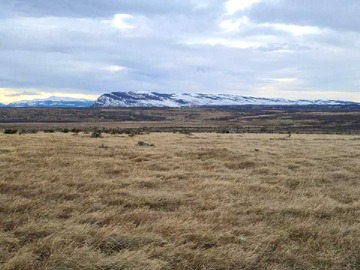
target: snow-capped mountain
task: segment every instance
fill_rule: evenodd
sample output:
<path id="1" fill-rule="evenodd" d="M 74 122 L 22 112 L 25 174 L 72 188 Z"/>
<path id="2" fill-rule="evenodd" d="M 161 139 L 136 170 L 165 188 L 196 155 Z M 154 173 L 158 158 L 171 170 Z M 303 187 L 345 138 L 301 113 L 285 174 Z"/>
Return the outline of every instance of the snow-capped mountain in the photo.
<path id="1" fill-rule="evenodd" d="M 94 104 L 95 107 L 190 107 L 213 106 L 227 106 L 250 105 L 355 105 L 359 103 L 337 100 L 291 100 L 279 98 L 262 98 L 223 94 L 208 94 L 186 93 L 167 94 L 154 92 L 136 92 L 130 91 L 128 92 L 113 92 L 101 95 Z"/>
<path id="2" fill-rule="evenodd" d="M 51 97 L 44 99 L 39 99 L 20 101 L 11 103 L 6 107 L 60 107 L 64 108 L 77 107 L 89 107 L 93 105 L 94 104 L 94 100 L 78 99 L 71 98 L 65 97 L 57 97 L 51 96 Z"/>
<path id="3" fill-rule="evenodd" d="M 122 92 L 114 92 L 101 95 L 95 102 L 91 100 L 70 98 L 66 97 L 51 97 L 44 99 L 37 99 L 14 102 L 6 105 L 0 103 L 0 107 L 57 107 L 61 108 L 94 107 L 191 107 L 214 106 L 228 106 L 251 105 L 338 105 L 360 105 L 360 103 L 337 100 L 291 100 L 280 98 L 261 98 L 235 95 L 225 94 L 210 94 L 188 93 L 181 93 L 169 94 L 154 92 L 143 92 L 126 91 Z"/>

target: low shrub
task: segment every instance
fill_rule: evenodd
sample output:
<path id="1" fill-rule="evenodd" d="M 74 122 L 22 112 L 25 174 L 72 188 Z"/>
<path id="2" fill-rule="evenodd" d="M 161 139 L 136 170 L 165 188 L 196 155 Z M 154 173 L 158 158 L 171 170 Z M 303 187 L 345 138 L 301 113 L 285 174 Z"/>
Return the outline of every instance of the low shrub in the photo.
<path id="1" fill-rule="evenodd" d="M 91 138 L 100 138 L 101 136 L 101 131 L 95 130 L 97 131 L 93 131 L 91 134 Z"/>
<path id="2" fill-rule="evenodd" d="M 149 143 L 144 141 L 138 141 L 137 145 L 140 146 L 156 146 L 152 143 Z"/>
<path id="3" fill-rule="evenodd" d="M 6 134 L 14 134 L 18 133 L 18 130 L 17 129 L 7 128 L 8 129 L 4 129 L 3 133 Z"/>
<path id="4" fill-rule="evenodd" d="M 72 128 L 70 131 L 73 133 L 79 133 L 81 130 L 77 128 Z"/>

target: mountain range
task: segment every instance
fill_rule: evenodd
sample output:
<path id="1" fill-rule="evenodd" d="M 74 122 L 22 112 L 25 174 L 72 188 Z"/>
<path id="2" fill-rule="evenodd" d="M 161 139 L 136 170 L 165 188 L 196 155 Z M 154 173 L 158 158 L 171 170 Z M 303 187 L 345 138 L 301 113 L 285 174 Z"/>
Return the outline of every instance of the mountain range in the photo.
<path id="1" fill-rule="evenodd" d="M 53 107 L 65 108 L 84 107 L 90 107 L 94 104 L 94 100 L 78 99 L 71 98 L 65 97 L 54 97 L 54 96 L 44 99 L 25 100 L 23 101 L 14 102 L 4 106 L 9 107 L 38 107 L 42 108 Z"/>
<path id="2" fill-rule="evenodd" d="M 113 92 L 101 95 L 96 101 L 94 105 L 96 107 L 192 107 L 215 106 L 228 106 L 251 105 L 355 105 L 359 103 L 339 100 L 307 100 L 303 99 L 297 100 L 292 100 L 280 98 L 261 98 L 236 95 L 222 94 L 209 94 L 187 93 L 166 94 L 155 92 L 137 92 L 130 91 L 126 92 Z"/>
<path id="3" fill-rule="evenodd" d="M 360 105 L 360 103 L 338 100 L 310 100 L 304 99 L 292 100 L 281 98 L 264 98 L 224 94 L 210 94 L 188 93 L 178 93 L 168 94 L 156 92 L 146 92 L 122 91 L 108 93 L 101 95 L 96 101 L 83 99 L 77 99 L 65 97 L 51 97 L 44 99 L 37 99 L 14 102 L 6 105 L 0 103 L 0 107 L 58 107 L 62 108 L 91 107 L 198 107 L 221 106 L 259 105 L 316 105 Z"/>

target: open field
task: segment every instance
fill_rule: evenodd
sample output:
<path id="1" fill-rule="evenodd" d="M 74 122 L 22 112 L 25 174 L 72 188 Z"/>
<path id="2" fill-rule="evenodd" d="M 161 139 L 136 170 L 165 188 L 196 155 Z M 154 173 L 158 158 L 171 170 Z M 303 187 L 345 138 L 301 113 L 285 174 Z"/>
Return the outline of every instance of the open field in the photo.
<path id="1" fill-rule="evenodd" d="M 196 134 L 154 133 L 133 136 L 123 135 L 105 135 L 101 138 L 91 138 L 89 134 L 36 133 L 38 134 L 10 135 L 0 134 L 0 269 L 216 269 L 360 269 L 360 137 L 356 135 L 293 135 L 289 138 L 284 134 Z M 139 140 L 155 146 L 138 145 Z"/>
<path id="2" fill-rule="evenodd" d="M 121 129 L 145 129 L 158 132 L 186 131 L 195 132 L 223 132 L 227 131 L 233 133 L 284 133 L 291 132 L 295 133 L 360 134 L 360 106 L 242 106 L 236 107 L 192 108 L 92 108 L 70 109 L 42 108 L 0 108 L 0 129 L 7 128 L 17 128 L 27 130 L 40 130 L 49 129 L 60 130 L 65 128 L 72 129 L 91 130 L 97 128 L 111 129 L 117 131 Z"/>

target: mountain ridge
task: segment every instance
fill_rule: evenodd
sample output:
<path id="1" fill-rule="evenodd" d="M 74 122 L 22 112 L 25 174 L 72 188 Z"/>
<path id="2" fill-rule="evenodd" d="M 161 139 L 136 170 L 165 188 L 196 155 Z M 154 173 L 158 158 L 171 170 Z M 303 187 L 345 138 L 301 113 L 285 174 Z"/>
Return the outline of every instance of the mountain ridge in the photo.
<path id="1" fill-rule="evenodd" d="M 230 106 L 253 105 L 333 105 L 360 105 L 360 103 L 350 101 L 336 100 L 313 100 L 303 99 L 293 100 L 281 98 L 265 98 L 226 94 L 212 94 L 190 93 L 181 93 L 169 94 L 154 92 L 120 91 L 122 92 L 116 92 L 106 93 L 100 96 L 95 102 L 93 106 L 96 107 L 195 107 L 218 106 Z"/>
<path id="2" fill-rule="evenodd" d="M 42 99 L 24 100 L 10 103 L 4 106 L 7 107 L 38 107 L 42 108 L 51 107 L 70 108 L 85 107 L 90 107 L 94 104 L 94 100 L 80 99 L 66 97 L 62 97 L 50 96 L 52 97 Z"/>
<path id="3" fill-rule="evenodd" d="M 80 99 L 65 97 L 58 97 L 52 96 L 48 98 L 29 100 L 24 100 L 10 103 L 8 105 L 0 103 L 0 108 L 9 108 L 13 107 L 18 108 L 23 107 L 27 108 L 32 107 L 37 108 L 71 108 L 94 107 L 123 107 L 127 108 L 132 107 L 202 107 L 237 106 L 253 105 L 264 106 L 284 106 L 329 105 L 351 105 L 360 106 L 360 103 L 356 102 L 339 100 L 324 100 L 318 99 L 314 100 L 306 99 L 301 99 L 293 100 L 281 98 L 267 98 L 226 94 L 213 94 L 191 93 L 169 93 L 151 92 L 129 91 L 120 91 L 102 94 L 97 100 Z"/>

